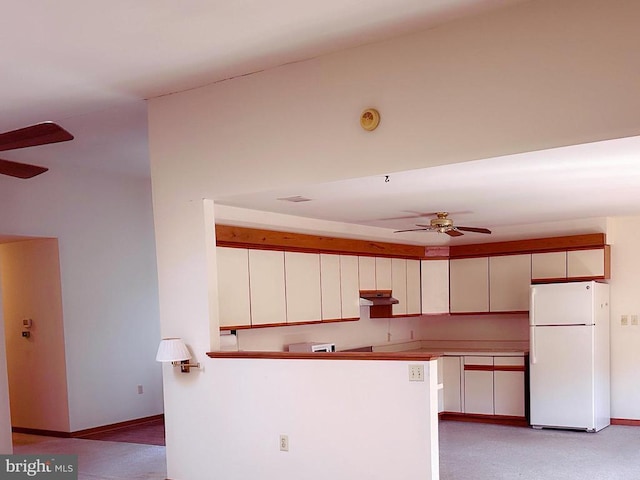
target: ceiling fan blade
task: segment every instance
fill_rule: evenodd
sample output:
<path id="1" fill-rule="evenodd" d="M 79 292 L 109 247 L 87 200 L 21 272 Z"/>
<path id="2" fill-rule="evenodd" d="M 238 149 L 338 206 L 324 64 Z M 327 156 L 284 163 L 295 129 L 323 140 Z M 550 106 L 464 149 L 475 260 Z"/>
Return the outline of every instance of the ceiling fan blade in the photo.
<path id="1" fill-rule="evenodd" d="M 28 147 L 68 141 L 75 137 L 58 125 L 52 122 L 44 122 L 8 132 L 0 134 L 0 151 L 3 151 Z"/>
<path id="2" fill-rule="evenodd" d="M 484 228 L 470 227 L 456 226 L 457 229 L 463 231 L 473 232 L 478 233 L 491 234 L 492 232 L 488 229 Z"/>
<path id="3" fill-rule="evenodd" d="M 6 175 L 23 179 L 28 179 L 48 171 L 48 168 L 4 160 L 0 159 L 0 174 Z"/>
<path id="4" fill-rule="evenodd" d="M 446 234 L 452 237 L 455 237 L 464 235 L 463 233 L 455 229 L 452 229 L 445 231 Z"/>

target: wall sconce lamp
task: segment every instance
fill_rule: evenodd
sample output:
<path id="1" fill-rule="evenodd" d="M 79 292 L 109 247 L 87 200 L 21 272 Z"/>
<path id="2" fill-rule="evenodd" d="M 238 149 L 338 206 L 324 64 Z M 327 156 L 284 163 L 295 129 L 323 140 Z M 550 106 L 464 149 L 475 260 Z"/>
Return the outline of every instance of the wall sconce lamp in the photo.
<path id="1" fill-rule="evenodd" d="M 161 362 L 170 362 L 174 366 L 180 366 L 181 372 L 188 373 L 191 367 L 196 368 L 200 368 L 200 363 L 191 364 L 189 361 L 192 357 L 188 349 L 181 338 L 165 338 L 160 342 L 156 357 L 156 361 Z"/>

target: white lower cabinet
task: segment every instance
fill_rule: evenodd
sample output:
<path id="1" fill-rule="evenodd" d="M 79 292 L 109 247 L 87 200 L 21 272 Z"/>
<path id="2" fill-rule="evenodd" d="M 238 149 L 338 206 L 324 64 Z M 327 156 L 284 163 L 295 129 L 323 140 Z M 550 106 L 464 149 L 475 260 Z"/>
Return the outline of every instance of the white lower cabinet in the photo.
<path id="1" fill-rule="evenodd" d="M 461 375 L 462 371 L 461 364 L 461 357 L 452 357 L 447 356 L 441 357 L 442 369 L 443 396 L 442 409 L 447 412 L 453 412 L 462 413 L 462 388 Z"/>
<path id="2" fill-rule="evenodd" d="M 440 360 L 439 374 L 443 385 L 443 389 L 440 401 L 440 412 L 521 417 L 525 417 L 525 356 L 443 356 Z"/>
<path id="3" fill-rule="evenodd" d="M 494 357 L 494 415 L 500 415 L 517 416 L 521 417 L 525 415 L 525 383 L 524 362 L 524 357 Z"/>
<path id="4" fill-rule="evenodd" d="M 494 415 L 494 403 L 493 361 L 493 357 L 468 356 L 464 356 L 464 413 Z"/>

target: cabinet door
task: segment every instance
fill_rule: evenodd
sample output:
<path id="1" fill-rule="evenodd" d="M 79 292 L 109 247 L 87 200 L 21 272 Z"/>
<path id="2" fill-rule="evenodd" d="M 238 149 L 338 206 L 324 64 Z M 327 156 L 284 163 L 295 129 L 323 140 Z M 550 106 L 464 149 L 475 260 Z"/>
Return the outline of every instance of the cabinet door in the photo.
<path id="1" fill-rule="evenodd" d="M 217 247 L 216 252 L 217 256 L 219 320 L 221 329 L 228 326 L 251 326 L 250 292 L 249 285 L 249 266 L 248 249 L 236 248 Z"/>
<path id="2" fill-rule="evenodd" d="M 421 283 L 420 260 L 406 260 L 407 288 L 407 314 L 414 315 L 420 315 L 421 311 Z"/>
<path id="3" fill-rule="evenodd" d="M 421 273 L 421 287 L 422 313 L 425 314 L 449 313 L 449 260 L 423 260 L 420 267 Z"/>
<path id="4" fill-rule="evenodd" d="M 287 317 L 287 323 L 292 323 L 314 321 L 320 321 L 322 316 L 321 306 L 320 263 L 319 254 L 285 252 L 285 274 Z"/>
<path id="5" fill-rule="evenodd" d="M 567 275 L 566 262 L 567 264 L 567 252 L 558 252 L 538 253 L 532 254 L 532 270 L 531 274 L 532 279 L 564 279 Z"/>
<path id="6" fill-rule="evenodd" d="M 320 261 L 321 296 L 322 316 L 322 320 L 333 319 L 342 319 L 341 283 L 340 262 L 340 255 L 324 254 L 320 254 Z"/>
<path id="7" fill-rule="evenodd" d="M 391 288 L 393 297 L 398 299 L 399 303 L 392 306 L 392 313 L 395 315 L 403 315 L 407 314 L 407 261 L 404 259 L 391 259 L 391 277 L 392 281 Z"/>
<path id="8" fill-rule="evenodd" d="M 493 359 L 490 357 L 478 357 L 464 356 L 464 413 L 494 415 L 493 398 Z M 482 370 L 482 367 L 487 367 L 487 370 Z"/>
<path id="9" fill-rule="evenodd" d="M 359 295 L 359 257 L 355 256 L 340 255 L 340 269 L 341 291 L 342 318 L 360 318 Z"/>
<path id="10" fill-rule="evenodd" d="M 376 290 L 376 270 L 375 257 L 358 257 L 359 272 L 358 270 L 359 282 L 359 290 Z"/>
<path id="11" fill-rule="evenodd" d="M 442 362 L 443 403 L 443 410 L 447 412 L 462 412 L 462 396 L 461 357 L 452 357 L 446 356 L 441 358 Z"/>
<path id="12" fill-rule="evenodd" d="M 252 325 L 259 325 L 286 322 L 285 284 L 284 261 L 284 252 L 279 251 L 249 250 L 249 261 Z"/>
<path id="13" fill-rule="evenodd" d="M 510 255 L 490 257 L 489 262 L 490 284 L 489 288 L 490 296 L 490 312 L 518 311 L 529 311 L 529 295 L 531 280 L 531 255 L 527 254 L 521 255 Z"/>
<path id="14" fill-rule="evenodd" d="M 376 290 L 392 290 L 392 265 L 391 258 L 379 257 L 375 257 L 375 266 Z"/>
<path id="15" fill-rule="evenodd" d="M 489 312 L 489 281 L 488 260 L 487 256 L 482 258 L 454 259 L 450 261 L 450 311 L 453 313 L 476 312 Z"/>
<path id="16" fill-rule="evenodd" d="M 601 249 L 577 250 L 567 252 L 567 274 L 569 278 L 578 277 L 605 277 L 605 249 Z"/>
<path id="17" fill-rule="evenodd" d="M 525 388 L 524 357 L 494 357 L 494 409 L 495 415 L 525 416 Z M 513 371 L 508 368 L 522 368 L 522 371 Z"/>

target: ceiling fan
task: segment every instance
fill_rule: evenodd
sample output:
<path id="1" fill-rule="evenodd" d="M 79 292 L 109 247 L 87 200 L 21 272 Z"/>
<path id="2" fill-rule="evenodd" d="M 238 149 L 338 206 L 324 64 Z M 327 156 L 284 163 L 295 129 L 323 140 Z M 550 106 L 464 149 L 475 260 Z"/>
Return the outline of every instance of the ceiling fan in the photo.
<path id="1" fill-rule="evenodd" d="M 419 228 L 400 230 L 393 232 L 396 233 L 415 231 L 430 231 L 442 233 L 445 233 L 450 236 L 454 237 L 463 235 L 463 232 L 470 232 L 487 234 L 491 234 L 490 230 L 485 228 L 458 226 L 454 226 L 453 222 L 454 221 L 448 218 L 448 212 L 436 212 L 436 218 L 430 220 L 430 225 L 416 224 Z"/>
<path id="2" fill-rule="evenodd" d="M 0 151 L 4 151 L 48 144 L 69 141 L 75 137 L 58 125 L 52 122 L 44 122 L 0 134 Z M 47 171 L 48 168 L 0 159 L 0 174 L 23 179 L 31 178 Z"/>

